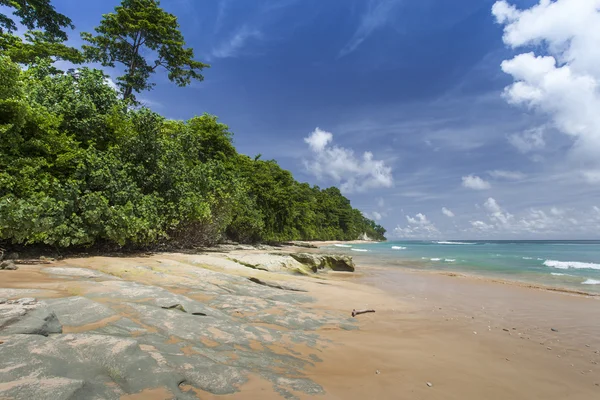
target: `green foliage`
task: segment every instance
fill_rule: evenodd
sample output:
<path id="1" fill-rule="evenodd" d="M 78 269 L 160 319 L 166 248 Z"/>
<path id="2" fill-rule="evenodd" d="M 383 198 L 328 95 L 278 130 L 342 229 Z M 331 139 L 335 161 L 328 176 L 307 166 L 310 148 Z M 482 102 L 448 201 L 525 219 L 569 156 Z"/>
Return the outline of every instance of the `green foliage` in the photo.
<path id="1" fill-rule="evenodd" d="M 5 56 L 0 56 L 0 151 L 0 242 L 19 244 L 43 244 L 60 247 L 89 246 L 105 243 L 121 246 L 193 246 L 213 244 L 225 238 L 246 242 L 328 239 L 356 239 L 363 234 L 375 239 L 383 239 L 384 229 L 362 216 L 336 188 L 322 189 L 295 181 L 290 172 L 282 169 L 276 162 L 247 157 L 236 153 L 228 127 L 210 115 L 197 116 L 187 121 L 168 120 L 146 108 L 133 108 L 106 84 L 106 76 L 100 71 L 86 68 L 55 75 L 50 60 L 42 60 L 24 70 Z"/>
<path id="2" fill-rule="evenodd" d="M 0 34 L 0 49 L 4 55 L 10 56 L 13 61 L 18 63 L 31 65 L 39 63 L 39 59 L 63 60 L 78 64 L 82 63 L 84 60 L 83 54 L 78 50 L 56 41 L 51 36 L 48 32 L 34 31 L 25 32 L 25 40 L 17 36 L 6 34 Z"/>
<path id="3" fill-rule="evenodd" d="M 74 28 L 71 20 L 64 15 L 57 12 L 54 7 L 50 4 L 50 0 L 0 0 L 0 6 L 4 6 L 12 9 L 15 16 L 19 17 L 19 22 L 30 30 L 41 29 L 48 35 L 47 37 L 50 41 L 59 42 L 67 40 L 67 35 L 63 28 Z M 11 33 L 18 29 L 15 23 L 9 16 L 0 13 L 0 34 Z"/>
<path id="4" fill-rule="evenodd" d="M 180 86 L 187 86 L 194 80 L 204 80 L 200 72 L 209 65 L 194 60 L 193 48 L 185 48 L 185 42 L 176 17 L 162 9 L 158 0 L 123 0 L 120 6 L 116 7 L 114 13 L 104 15 L 99 27 L 95 28 L 96 34 L 82 33 L 82 38 L 90 44 L 83 46 L 84 52 L 90 60 L 98 62 L 107 67 L 115 67 L 115 63 L 123 64 L 126 73 L 118 79 L 118 85 L 122 90 L 124 99 L 134 99 L 133 93 L 151 89 L 155 85 L 149 81 L 151 75 L 160 67 L 167 70 L 169 80 Z M 153 60 L 147 60 L 143 53 L 152 55 Z"/>

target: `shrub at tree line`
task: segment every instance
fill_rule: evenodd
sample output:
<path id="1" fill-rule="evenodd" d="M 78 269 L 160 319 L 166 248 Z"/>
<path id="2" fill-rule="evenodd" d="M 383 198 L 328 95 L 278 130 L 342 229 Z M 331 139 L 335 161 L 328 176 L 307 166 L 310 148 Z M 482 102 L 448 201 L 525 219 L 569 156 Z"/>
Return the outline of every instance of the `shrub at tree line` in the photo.
<path id="1" fill-rule="evenodd" d="M 269 242 L 293 240 L 351 240 L 365 234 L 374 239 L 384 239 L 385 229 L 364 217 L 336 188 L 323 189 L 298 182 L 274 161 L 266 161 L 236 153 L 228 127 L 206 113 L 186 121 L 169 120 L 146 108 L 136 106 L 134 93 L 151 88 L 150 77 L 159 67 L 166 69 L 171 80 L 184 87 L 193 79 L 203 79 L 200 70 L 208 66 L 193 60 L 192 49 L 185 49 L 176 18 L 160 9 L 158 0 L 124 0 L 113 14 L 106 14 L 96 36 L 83 34 L 90 44 L 81 51 L 63 45 L 66 35 L 62 29 L 71 26 L 71 20 L 56 12 L 48 0 L 0 1 L 0 5 L 13 7 L 23 26 L 44 29 L 30 32 L 23 39 L 12 34 L 16 26 L 8 16 L 0 14 L 0 224 L 0 242 L 7 244 L 43 244 L 62 248 L 110 244 L 134 247 L 143 247 L 164 244 L 183 246 L 209 245 L 226 238 L 242 242 Z M 77 63 L 86 60 L 99 61 L 109 67 L 118 61 L 127 66 L 124 76 L 119 78 L 120 93 L 109 86 L 104 72 L 83 67 L 63 72 L 52 66 L 57 58 Z M 140 56 L 140 46 L 149 46 L 158 57 L 150 63 Z M 126 52 L 127 46 L 134 46 L 138 52 Z M 130 18 L 123 23 L 123 13 Z"/>

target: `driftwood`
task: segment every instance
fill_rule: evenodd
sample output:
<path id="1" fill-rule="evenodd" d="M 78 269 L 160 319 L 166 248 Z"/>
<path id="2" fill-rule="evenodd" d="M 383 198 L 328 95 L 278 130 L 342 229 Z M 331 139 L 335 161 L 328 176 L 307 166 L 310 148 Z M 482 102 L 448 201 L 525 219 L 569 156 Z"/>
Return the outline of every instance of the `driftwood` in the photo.
<path id="1" fill-rule="evenodd" d="M 356 311 L 358 310 L 353 309 L 352 313 L 352 317 L 354 317 L 361 314 L 369 313 L 373 313 L 376 311 L 372 309 L 360 310 Z"/>

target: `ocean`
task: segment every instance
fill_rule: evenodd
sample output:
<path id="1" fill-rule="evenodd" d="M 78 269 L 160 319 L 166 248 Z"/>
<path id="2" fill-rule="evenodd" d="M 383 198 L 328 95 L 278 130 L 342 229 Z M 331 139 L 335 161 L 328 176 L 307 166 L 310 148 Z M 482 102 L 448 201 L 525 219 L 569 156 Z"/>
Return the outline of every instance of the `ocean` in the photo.
<path id="1" fill-rule="evenodd" d="M 355 260 L 360 264 L 372 264 L 393 267 L 457 272 L 478 276 L 501 279 L 600 294 L 600 241 L 475 241 L 396 241 L 376 243 L 342 244 L 328 246 L 333 250 L 355 256 Z"/>

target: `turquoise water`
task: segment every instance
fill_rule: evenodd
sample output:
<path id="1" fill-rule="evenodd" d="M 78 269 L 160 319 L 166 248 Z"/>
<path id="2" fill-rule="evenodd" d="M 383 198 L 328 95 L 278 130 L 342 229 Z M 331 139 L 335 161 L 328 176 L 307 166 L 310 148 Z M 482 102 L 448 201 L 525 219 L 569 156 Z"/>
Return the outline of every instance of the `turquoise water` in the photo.
<path id="1" fill-rule="evenodd" d="M 394 267 L 405 267 L 434 270 L 462 272 L 477 275 L 545 285 L 560 288 L 565 288 L 594 293 L 600 293 L 600 241 L 398 241 L 392 242 L 329 246 L 337 251 L 353 255 L 357 261 L 369 262 Z"/>

